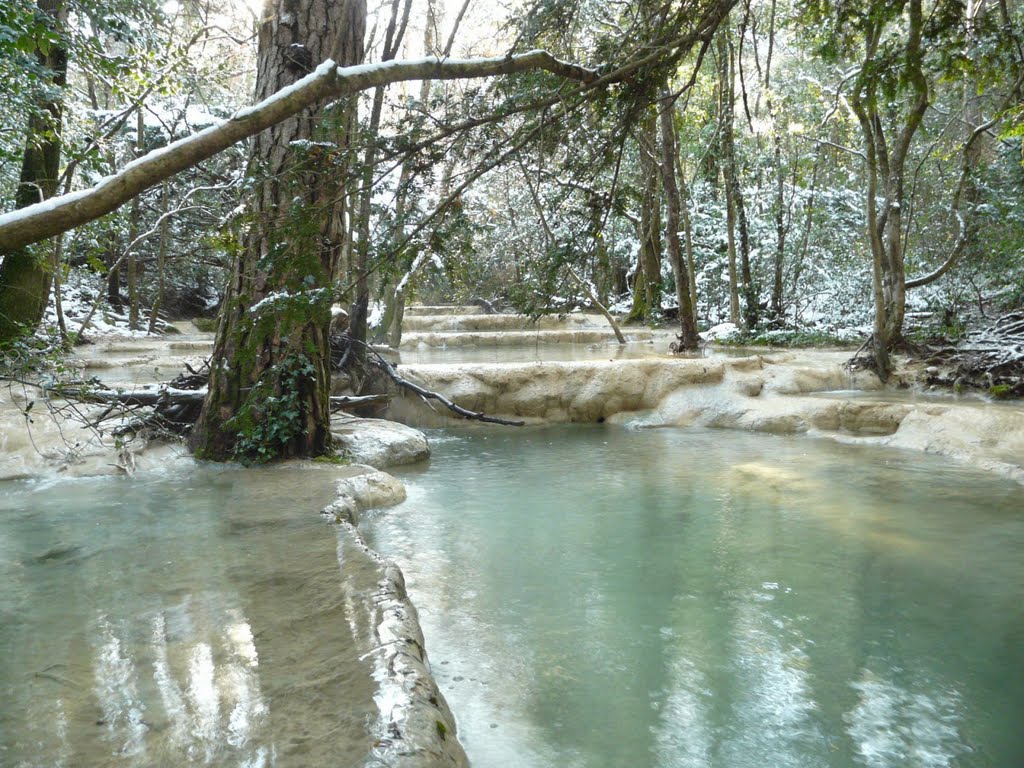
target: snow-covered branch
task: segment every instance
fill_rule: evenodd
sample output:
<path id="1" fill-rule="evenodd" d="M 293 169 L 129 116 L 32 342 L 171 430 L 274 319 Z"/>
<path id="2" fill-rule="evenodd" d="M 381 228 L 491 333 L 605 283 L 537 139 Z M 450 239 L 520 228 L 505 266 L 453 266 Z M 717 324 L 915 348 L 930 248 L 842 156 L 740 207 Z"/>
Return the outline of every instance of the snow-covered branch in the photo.
<path id="1" fill-rule="evenodd" d="M 558 60 L 546 51 L 536 50 L 522 54 L 491 58 L 457 59 L 430 57 L 414 60 L 399 60 L 341 68 L 329 59 L 302 79 L 257 104 L 239 111 L 230 119 L 144 155 L 90 188 L 59 196 L 0 216 L 0 251 L 11 251 L 69 230 L 107 214 L 147 189 L 181 171 L 194 166 L 234 144 L 325 100 L 396 82 L 423 79 L 446 80 L 486 77 L 532 70 L 544 70 L 569 79 L 591 84 L 599 79 L 596 71 Z"/>

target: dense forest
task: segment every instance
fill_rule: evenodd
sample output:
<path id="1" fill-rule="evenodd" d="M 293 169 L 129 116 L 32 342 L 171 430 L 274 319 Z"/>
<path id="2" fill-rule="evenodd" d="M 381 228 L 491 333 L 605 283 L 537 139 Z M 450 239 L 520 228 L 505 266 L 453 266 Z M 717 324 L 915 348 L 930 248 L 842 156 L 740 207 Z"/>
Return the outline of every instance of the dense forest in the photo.
<path id="1" fill-rule="evenodd" d="M 358 371 L 368 342 L 399 343 L 405 303 L 483 300 L 532 314 L 605 306 L 633 323 L 673 323 L 681 352 L 698 348 L 701 331 L 730 324 L 746 342 L 863 342 L 872 366 L 885 378 L 894 352 L 939 337 L 952 344 L 981 327 L 1019 340 L 1024 279 L 1024 7 L 1012 0 L 684 0 L 624 3 L 541 0 L 505 5 L 469 0 L 390 0 L 369 8 L 360 0 L 270 0 L 261 8 L 235 0 L 8 0 L 0 10 L 0 63 L 5 107 L 0 117 L 0 331 L 7 368 L 54 356 L 112 325 L 126 333 L 162 333 L 173 318 L 218 318 L 207 396 L 190 441 L 198 455 L 213 458 L 314 455 L 327 449 L 331 306 L 349 308 L 349 365 Z"/>

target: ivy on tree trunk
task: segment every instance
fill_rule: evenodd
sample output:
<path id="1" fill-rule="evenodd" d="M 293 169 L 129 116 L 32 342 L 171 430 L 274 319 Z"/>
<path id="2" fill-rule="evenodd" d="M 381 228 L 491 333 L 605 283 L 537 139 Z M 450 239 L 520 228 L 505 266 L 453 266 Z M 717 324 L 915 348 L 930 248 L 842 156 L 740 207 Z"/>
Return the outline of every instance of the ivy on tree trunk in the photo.
<path id="1" fill-rule="evenodd" d="M 319 455 L 329 448 L 330 358 L 328 336 L 330 309 L 346 243 L 347 193 L 354 100 L 344 99 L 328 104 L 316 103 L 254 137 L 250 157 L 250 174 L 260 179 L 250 204 L 248 225 L 225 297 L 212 359 L 209 391 L 190 443 L 200 459 L 262 461 L 274 458 Z M 331 59 L 346 67 L 362 60 L 366 13 L 365 0 L 276 0 L 259 33 L 257 101 L 268 97 L 308 74 L 313 63 Z"/>
<path id="2" fill-rule="evenodd" d="M 34 52 L 38 63 L 50 73 L 49 82 L 53 87 L 44 89 L 36 108 L 29 120 L 19 184 L 16 191 L 15 205 L 20 209 L 52 197 L 56 191 L 60 167 L 63 97 L 68 65 L 66 48 L 60 44 L 51 44 Z M 41 321 L 48 303 L 52 280 L 51 268 L 45 255 L 47 248 L 45 244 L 0 251 L 3 262 L 0 266 L 0 345 L 8 343 L 25 333 L 34 331 Z M 54 26 L 60 25 L 67 13 L 62 0 L 39 0 L 38 7 Z"/>

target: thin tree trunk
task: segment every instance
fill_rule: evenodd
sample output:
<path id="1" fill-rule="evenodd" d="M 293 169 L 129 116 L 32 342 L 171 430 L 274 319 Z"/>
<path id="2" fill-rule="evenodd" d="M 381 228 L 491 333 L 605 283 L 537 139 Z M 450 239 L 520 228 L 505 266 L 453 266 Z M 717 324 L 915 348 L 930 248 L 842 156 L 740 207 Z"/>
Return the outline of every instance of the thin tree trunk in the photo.
<path id="1" fill-rule="evenodd" d="M 775 205 L 776 246 L 773 263 L 773 281 L 771 301 L 771 309 L 773 321 L 777 327 L 784 324 L 784 314 L 783 310 L 785 250 L 787 231 L 785 218 L 784 176 L 782 166 L 781 137 L 777 129 L 774 138 L 774 156 L 776 176 Z"/>
<path id="2" fill-rule="evenodd" d="M 689 292 L 694 314 L 694 322 L 697 323 L 698 300 L 697 295 L 696 272 L 693 243 L 693 231 L 690 210 L 692 200 L 686 180 L 681 161 L 677 152 L 676 171 L 680 189 L 682 208 L 682 219 L 686 260 L 689 280 Z"/>
<path id="3" fill-rule="evenodd" d="M 373 179 L 378 147 L 378 137 L 386 87 L 380 86 L 375 89 L 367 131 L 367 144 L 362 161 L 359 207 L 356 219 L 357 225 L 355 270 L 355 298 L 351 305 L 349 334 L 356 343 L 352 346 L 352 359 L 356 366 L 360 367 L 365 358 L 369 296 L 370 226 Z M 404 9 L 401 0 L 392 0 L 391 14 L 385 36 L 381 61 L 394 60 L 403 39 L 411 8 L 411 0 L 404 0 Z"/>
<path id="4" fill-rule="evenodd" d="M 406 301 L 417 274 L 425 260 L 426 253 L 419 253 L 412 260 L 409 270 L 395 284 L 388 297 L 381 337 L 395 350 L 400 346 Z M 440 55 L 446 58 L 450 55 L 458 29 L 471 0 L 465 0 L 455 20 L 446 45 L 442 51 L 437 50 L 436 30 L 438 25 L 438 16 L 435 0 L 428 0 L 423 42 L 425 55 Z M 402 163 L 396 196 L 394 234 L 391 239 L 394 246 L 401 238 L 397 236 L 403 232 L 409 204 L 409 194 L 414 167 L 413 158 L 408 158 Z M 421 82 L 419 101 L 422 109 L 427 110 L 432 88 L 432 80 L 426 78 Z M 412 130 L 412 140 L 416 141 L 422 132 L 418 126 Z M 440 198 L 447 197 L 447 191 Z"/>
<path id="5" fill-rule="evenodd" d="M 51 271 L 53 284 L 52 288 L 58 329 L 62 345 L 67 347 L 69 342 L 62 302 L 62 287 L 64 240 L 65 236 L 61 234 L 54 238 L 53 256 L 51 263 Z"/>
<path id="6" fill-rule="evenodd" d="M 754 283 L 751 269 L 749 236 L 744 199 L 738 172 L 736 156 L 733 105 L 733 95 L 735 91 L 735 67 L 733 46 L 729 45 L 727 61 L 727 93 L 724 127 L 722 139 L 723 171 L 725 178 L 726 192 L 732 214 L 730 229 L 732 233 L 732 272 L 735 273 L 735 259 L 739 255 L 740 279 L 739 291 L 743 298 L 743 324 L 750 331 L 758 324 L 758 292 Z"/>
<path id="7" fill-rule="evenodd" d="M 800 278 L 802 274 L 803 266 L 807 258 L 810 236 L 813 226 L 813 218 L 819 169 L 823 156 L 822 146 L 818 145 L 813 163 L 811 180 L 808 197 L 805 206 L 805 215 L 804 228 L 800 246 L 796 254 L 793 266 L 792 287 L 794 298 L 794 312 L 793 323 L 799 323 L 800 315 Z"/>
<path id="8" fill-rule="evenodd" d="M 133 331 L 138 329 L 139 316 L 138 268 L 135 245 L 131 245 L 127 258 L 127 271 L 129 314 L 129 328 Z M 132 202 L 129 220 L 129 227 L 128 242 L 134 244 L 140 231 L 141 209 L 141 196 L 137 196 Z M 144 117 L 143 106 L 141 103 L 137 109 L 135 158 L 141 157 L 144 153 Z"/>
<path id="9" fill-rule="evenodd" d="M 680 325 L 679 348 L 686 350 L 698 350 L 700 341 L 695 324 L 693 307 L 690 296 L 689 278 L 679 234 L 681 223 L 681 201 L 676 175 L 676 158 L 678 153 L 674 117 L 674 107 L 667 92 L 663 96 L 660 118 L 662 155 L 661 168 L 667 213 L 666 239 L 670 262 L 674 273 Z"/>
<path id="10" fill-rule="evenodd" d="M 168 245 L 170 217 L 166 216 L 169 208 L 169 189 L 167 184 L 165 183 L 161 192 L 161 215 L 157 264 L 157 288 L 149 319 L 148 332 L 153 334 L 156 330 L 165 290 L 166 256 Z"/>
<path id="11" fill-rule="evenodd" d="M 734 88 L 731 75 L 732 69 L 730 52 L 727 40 L 728 25 L 719 32 L 716 44 L 719 67 L 719 131 L 718 150 L 720 155 L 725 194 L 727 221 L 727 245 L 729 289 L 730 322 L 738 326 L 741 322 L 736 253 L 736 212 L 735 201 L 732 191 L 732 175 L 734 171 L 730 162 L 733 145 L 734 115 Z"/>

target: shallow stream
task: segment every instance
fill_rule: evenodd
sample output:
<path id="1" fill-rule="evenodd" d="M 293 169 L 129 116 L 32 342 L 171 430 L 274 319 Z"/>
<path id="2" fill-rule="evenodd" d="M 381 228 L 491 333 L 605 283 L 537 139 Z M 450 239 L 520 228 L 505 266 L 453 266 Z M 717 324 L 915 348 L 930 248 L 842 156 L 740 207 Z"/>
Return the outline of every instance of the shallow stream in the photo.
<path id="1" fill-rule="evenodd" d="M 376 567 L 339 527 L 326 523 L 316 512 L 333 499 L 336 469 L 319 465 L 249 470 L 202 467 L 184 459 L 161 472 L 132 477 L 3 483 L 0 501 L 0 766 L 19 766 L 269 766 L 364 765 L 377 715 L 371 663 L 364 660 L 367 618 L 362 608 L 377 579 Z"/>
<path id="2" fill-rule="evenodd" d="M 410 497 L 402 506 L 372 513 L 363 524 L 371 546 L 399 560 L 423 625 L 433 670 L 459 721 L 461 738 L 475 768 L 668 766 L 875 768 L 1018 766 L 1024 758 L 1024 614 L 1020 606 L 1024 590 L 1024 495 L 1018 486 L 920 454 L 727 431 L 651 430 L 577 426 L 507 430 L 483 428 L 434 434 L 430 471 L 403 473 Z"/>

